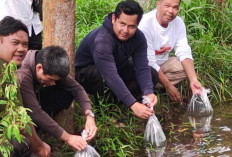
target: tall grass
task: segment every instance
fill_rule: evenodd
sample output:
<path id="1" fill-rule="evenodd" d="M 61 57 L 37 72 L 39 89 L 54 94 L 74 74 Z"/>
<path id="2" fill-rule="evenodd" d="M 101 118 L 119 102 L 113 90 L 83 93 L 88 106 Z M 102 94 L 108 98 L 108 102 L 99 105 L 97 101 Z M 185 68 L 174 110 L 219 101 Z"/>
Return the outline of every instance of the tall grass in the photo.
<path id="1" fill-rule="evenodd" d="M 76 0 L 76 24 L 75 37 L 76 47 L 78 46 L 86 34 L 87 34 L 93 29 L 101 25 L 105 16 L 110 12 L 113 12 L 115 8 L 115 7 L 119 1 L 120 0 L 89 0 L 91 1 Z"/>
<path id="2" fill-rule="evenodd" d="M 209 0 L 182 0 L 180 11 L 179 15 L 183 18 L 186 24 L 187 31 L 189 42 L 193 52 L 194 61 L 197 74 L 200 80 L 205 87 L 210 88 L 212 92 L 210 96 L 213 105 L 220 105 L 222 106 L 232 100 L 232 37 L 232 4 L 231 0 L 221 6 L 215 5 Z M 100 106 L 94 106 L 94 110 L 96 114 L 96 120 L 98 127 L 98 134 L 94 141 L 91 143 L 103 157 L 116 156 L 124 157 L 125 156 L 136 156 L 137 152 L 143 147 L 143 136 L 144 122 L 136 118 L 132 112 L 124 107 L 113 104 L 105 104 L 100 100 Z M 85 36 L 93 29 L 101 25 L 105 16 L 110 12 L 114 11 L 115 7 L 119 0 L 92 0 L 88 1 L 76 0 L 76 48 Z M 160 94 L 158 90 L 157 94 L 159 99 L 159 106 L 156 113 L 160 114 L 161 116 L 166 115 L 174 109 L 175 103 L 171 102 L 166 94 Z M 190 95 L 188 82 L 184 82 L 180 88 L 184 95 Z M 78 117 L 76 117 L 78 125 L 83 125 L 83 121 Z M 154 0 L 151 4 L 155 4 Z"/>
<path id="3" fill-rule="evenodd" d="M 193 53 L 196 70 L 201 81 L 205 86 L 211 89 L 212 93 L 212 101 L 214 105 L 226 103 L 232 98 L 232 87 L 231 83 L 232 75 L 232 10 L 231 12 L 232 6 L 231 0 L 229 0 L 221 6 L 212 3 L 208 0 L 197 0 L 189 2 L 185 0 L 181 7 L 180 15 L 184 20 L 186 24 L 188 37 Z"/>

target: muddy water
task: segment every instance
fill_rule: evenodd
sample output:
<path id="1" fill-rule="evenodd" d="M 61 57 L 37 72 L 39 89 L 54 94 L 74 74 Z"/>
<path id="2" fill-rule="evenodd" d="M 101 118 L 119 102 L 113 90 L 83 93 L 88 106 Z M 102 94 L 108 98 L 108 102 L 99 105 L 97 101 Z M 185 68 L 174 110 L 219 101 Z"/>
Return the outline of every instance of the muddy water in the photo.
<path id="1" fill-rule="evenodd" d="M 180 157 L 228 157 L 232 156 L 232 104 L 231 107 L 222 109 L 214 108 L 214 114 L 207 117 L 203 117 L 199 118 L 190 117 L 186 114 L 181 115 L 168 124 L 163 125 L 163 129 L 166 135 L 167 139 L 166 146 L 158 149 L 149 150 L 145 153 L 138 156 L 159 157 Z"/>

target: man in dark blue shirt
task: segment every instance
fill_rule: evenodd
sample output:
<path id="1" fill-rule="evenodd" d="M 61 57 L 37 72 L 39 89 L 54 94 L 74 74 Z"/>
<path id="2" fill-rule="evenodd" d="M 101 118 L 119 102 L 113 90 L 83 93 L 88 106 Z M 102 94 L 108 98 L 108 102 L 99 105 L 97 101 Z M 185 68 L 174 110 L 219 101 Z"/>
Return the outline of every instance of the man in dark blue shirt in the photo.
<path id="1" fill-rule="evenodd" d="M 127 0 L 119 3 L 114 13 L 109 14 L 104 21 L 102 26 L 89 33 L 83 40 L 77 50 L 75 58 L 76 79 L 85 89 L 88 93 L 97 95 L 97 92 L 100 96 L 104 96 L 104 79 L 107 85 L 114 94 L 139 117 L 147 120 L 153 112 L 149 107 L 157 105 L 157 98 L 153 92 L 153 86 L 150 67 L 148 66 L 147 53 L 147 47 L 146 40 L 142 32 L 137 27 L 142 17 L 143 11 L 137 2 L 131 0 Z M 139 94 L 142 94 L 149 97 L 151 102 L 146 106 L 138 102 L 135 97 Z M 152 71 L 157 77 L 153 79 L 154 84 L 158 82 L 157 71 Z"/>

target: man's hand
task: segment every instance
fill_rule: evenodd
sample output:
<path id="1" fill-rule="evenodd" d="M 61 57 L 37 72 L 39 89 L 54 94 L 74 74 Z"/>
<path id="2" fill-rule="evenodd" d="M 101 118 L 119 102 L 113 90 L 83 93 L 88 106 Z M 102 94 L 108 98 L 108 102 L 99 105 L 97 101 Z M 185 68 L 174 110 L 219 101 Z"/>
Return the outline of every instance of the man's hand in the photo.
<path id="1" fill-rule="evenodd" d="M 89 115 L 87 115 L 86 118 L 85 128 L 86 132 L 87 135 L 86 140 L 90 140 L 94 137 L 95 137 L 97 131 L 97 127 L 96 126 L 94 117 L 93 117 Z"/>
<path id="2" fill-rule="evenodd" d="M 132 110 L 136 115 L 137 116 L 140 118 L 144 119 L 148 119 L 154 112 L 154 111 L 150 109 L 150 108 L 145 105 L 138 102 L 136 102 L 130 107 Z"/>
<path id="3" fill-rule="evenodd" d="M 167 92 L 168 92 L 169 95 L 172 101 L 179 102 L 181 102 L 181 97 L 179 92 L 175 86 L 170 83 L 169 85 L 165 87 Z"/>
<path id="4" fill-rule="evenodd" d="M 195 93 L 200 94 L 202 90 L 202 86 L 200 82 L 196 79 L 197 80 L 194 80 L 190 82 L 190 86 L 192 90 L 192 93 Z"/>
<path id="5" fill-rule="evenodd" d="M 67 144 L 76 149 L 79 151 L 81 151 L 85 149 L 87 145 L 87 142 L 85 141 L 86 140 L 81 137 L 82 136 L 75 135 L 70 135 L 69 139 L 66 141 Z"/>
<path id="6" fill-rule="evenodd" d="M 21 129 L 20 132 L 22 134 L 29 140 L 30 144 L 30 148 L 31 152 L 35 153 L 36 154 L 40 157 L 49 157 L 51 152 L 51 148 L 50 147 L 47 143 L 43 142 L 37 134 L 35 130 L 35 127 L 31 124 L 29 124 L 30 129 L 31 127 L 32 137 L 25 129 Z"/>
<path id="7" fill-rule="evenodd" d="M 157 100 L 157 96 L 154 94 L 147 94 L 149 95 L 145 95 L 149 98 L 150 102 L 146 105 L 150 108 L 154 108 L 152 107 L 156 106 L 158 101 Z"/>
<path id="8" fill-rule="evenodd" d="M 67 143 L 67 144 L 75 149 L 78 149 L 76 150 L 81 151 L 85 149 L 87 145 L 87 143 L 85 139 L 81 137 L 82 136 L 68 134 L 66 131 L 63 131 L 62 136 L 61 134 L 61 139 Z"/>
<path id="9" fill-rule="evenodd" d="M 41 142 L 43 143 L 39 146 L 35 148 L 31 148 L 33 149 L 31 151 L 40 157 L 50 157 L 51 149 L 49 145 L 47 143 L 43 142 Z"/>
<path id="10" fill-rule="evenodd" d="M 172 101 L 181 102 L 181 97 L 179 92 L 176 87 L 172 85 L 172 84 L 168 79 L 163 73 L 162 70 L 159 70 L 158 72 L 159 76 L 159 80 L 162 85 L 164 86 Z"/>

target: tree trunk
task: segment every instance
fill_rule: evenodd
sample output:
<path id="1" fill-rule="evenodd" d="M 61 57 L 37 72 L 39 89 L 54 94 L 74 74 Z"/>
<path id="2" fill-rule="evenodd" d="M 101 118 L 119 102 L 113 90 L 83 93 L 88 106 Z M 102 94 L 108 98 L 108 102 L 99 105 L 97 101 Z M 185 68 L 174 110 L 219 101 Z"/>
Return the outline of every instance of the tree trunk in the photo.
<path id="1" fill-rule="evenodd" d="M 74 49 L 75 29 L 75 0 L 44 0 L 43 3 L 43 24 L 44 28 L 43 33 L 43 47 L 49 46 L 52 45 L 58 45 L 64 48 L 67 52 L 69 56 L 71 68 L 71 75 L 74 76 Z"/>
<path id="2" fill-rule="evenodd" d="M 70 61 L 70 69 L 71 69 L 70 73 L 73 77 L 74 75 L 74 57 L 75 25 L 75 0 L 43 0 L 43 28 L 44 26 L 43 33 L 43 47 L 51 46 L 52 45 L 56 45 L 60 46 L 66 50 L 68 54 Z M 64 110 L 59 114 L 55 117 L 55 119 L 64 129 L 70 133 L 73 133 L 73 114 L 74 110 L 73 103 L 70 108 L 68 110 Z"/>

